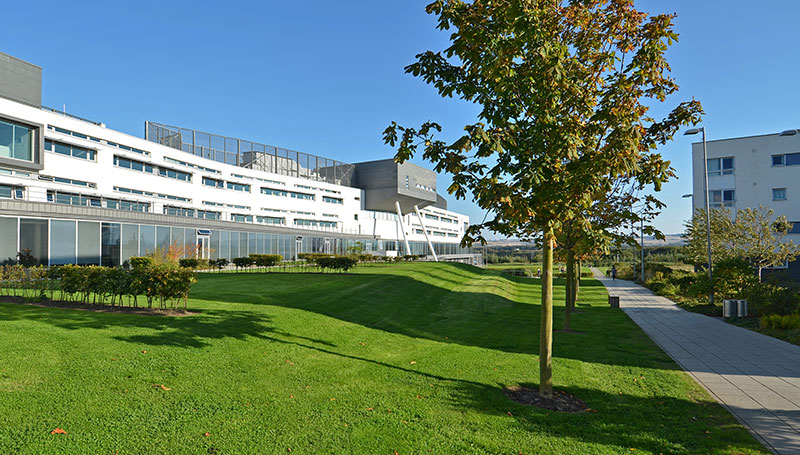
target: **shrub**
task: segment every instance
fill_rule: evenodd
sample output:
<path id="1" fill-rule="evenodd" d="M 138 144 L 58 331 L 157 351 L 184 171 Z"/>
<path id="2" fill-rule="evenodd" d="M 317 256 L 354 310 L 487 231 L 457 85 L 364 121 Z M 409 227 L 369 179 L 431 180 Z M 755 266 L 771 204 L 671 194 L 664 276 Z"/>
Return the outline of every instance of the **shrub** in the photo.
<path id="1" fill-rule="evenodd" d="M 233 258 L 232 263 L 238 268 L 246 268 L 251 266 L 256 262 L 250 257 L 240 257 L 236 258 Z"/>
<path id="2" fill-rule="evenodd" d="M 715 294 L 721 299 L 741 299 L 746 291 L 758 282 L 751 265 L 748 261 L 738 258 L 731 258 L 719 261 L 714 266 L 714 286 Z"/>
<path id="3" fill-rule="evenodd" d="M 765 329 L 786 330 L 800 330 L 800 314 L 783 315 L 773 314 L 762 316 L 760 322 L 760 327 Z"/>
<path id="4" fill-rule="evenodd" d="M 140 267 L 144 267 L 152 265 L 153 261 L 152 257 L 132 257 L 127 260 L 132 268 Z"/>
<path id="5" fill-rule="evenodd" d="M 325 269 L 331 269 L 344 272 L 356 266 L 357 262 L 354 258 L 347 256 L 335 256 L 331 257 L 322 257 L 316 258 L 315 263 L 324 270 Z"/>
<path id="6" fill-rule="evenodd" d="M 193 269 L 206 268 L 209 266 L 209 261 L 205 259 L 195 258 L 186 258 L 184 259 L 180 259 L 179 262 L 180 267 Z"/>
<path id="7" fill-rule="evenodd" d="M 648 287 L 654 294 L 667 297 L 676 295 L 679 293 L 679 289 L 676 285 L 671 282 L 667 280 L 651 280 L 646 283 L 646 287 Z"/>
<path id="8" fill-rule="evenodd" d="M 250 254 L 249 256 L 253 259 L 256 266 L 261 267 L 271 267 L 276 265 L 280 263 L 283 259 L 282 255 L 272 254 Z"/>
<path id="9" fill-rule="evenodd" d="M 330 257 L 334 257 L 336 255 L 324 253 L 299 253 L 298 255 L 298 259 L 303 260 L 305 260 L 309 262 L 315 262 L 315 259 L 320 258 Z"/>
<path id="10" fill-rule="evenodd" d="M 218 258 L 220 259 L 212 260 L 210 261 L 210 265 L 220 270 L 227 266 L 230 262 L 225 258 Z"/>
<path id="11" fill-rule="evenodd" d="M 757 283 L 744 292 L 744 296 L 748 302 L 751 310 L 757 315 L 767 315 L 771 314 L 784 315 L 788 315 L 800 311 L 800 297 L 794 288 L 779 286 L 773 283 Z"/>

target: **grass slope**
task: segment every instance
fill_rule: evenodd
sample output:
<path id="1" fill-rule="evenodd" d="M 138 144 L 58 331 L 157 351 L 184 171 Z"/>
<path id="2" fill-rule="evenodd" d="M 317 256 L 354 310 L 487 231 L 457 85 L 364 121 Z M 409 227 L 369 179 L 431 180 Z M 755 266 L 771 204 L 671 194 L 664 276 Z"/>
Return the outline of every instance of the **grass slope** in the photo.
<path id="1" fill-rule="evenodd" d="M 584 280 L 579 314 L 573 317 L 573 327 L 584 334 L 555 334 L 555 386 L 585 400 L 596 412 L 561 414 L 511 403 L 502 393 L 503 386 L 519 384 L 535 387 L 538 345 L 539 287 L 534 280 L 503 276 L 500 272 L 450 264 L 412 263 L 361 267 L 356 275 L 224 274 L 202 276 L 192 292 L 189 307 L 201 311 L 200 315 L 177 318 L 98 313 L 0 303 L 0 454 L 26 454 L 254 454 L 394 454 L 598 454 L 641 453 L 768 453 L 729 415 L 683 373 L 622 312 L 605 307 L 606 293 L 596 280 Z M 58 426 L 69 435 L 49 435 Z M 563 299 L 563 288 L 558 287 L 555 299 Z M 556 308 L 556 328 L 563 314 Z"/>

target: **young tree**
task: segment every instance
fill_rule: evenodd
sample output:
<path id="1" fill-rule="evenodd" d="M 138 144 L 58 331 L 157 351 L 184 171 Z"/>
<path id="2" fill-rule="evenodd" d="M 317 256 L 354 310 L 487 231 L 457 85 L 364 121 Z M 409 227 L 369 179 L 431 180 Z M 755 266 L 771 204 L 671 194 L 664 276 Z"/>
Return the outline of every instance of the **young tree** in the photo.
<path id="1" fill-rule="evenodd" d="M 731 212 L 725 207 L 711 210 L 709 214 L 710 222 L 710 228 L 712 264 L 727 259 L 736 257 L 732 241 L 736 237 L 732 235 L 735 229 Z M 691 219 L 686 224 L 686 231 L 683 236 L 686 241 L 685 252 L 690 261 L 697 266 L 708 266 L 708 250 L 705 209 L 696 209 Z"/>
<path id="2" fill-rule="evenodd" d="M 800 246 L 785 238 L 793 226 L 785 216 L 775 216 L 773 210 L 761 205 L 757 208 L 744 208 L 736 211 L 735 218 L 727 208 L 711 209 L 711 231 L 712 261 L 715 265 L 719 261 L 734 259 L 746 259 L 756 271 L 757 278 L 760 283 L 764 267 L 779 266 L 800 256 Z M 703 209 L 698 209 L 692 219 L 687 225 L 687 231 L 685 235 L 687 242 L 686 250 L 687 254 L 695 264 L 707 264 L 707 235 L 705 227 L 705 213 Z"/>
<path id="3" fill-rule="evenodd" d="M 701 106 L 696 100 L 679 104 L 665 119 L 658 121 L 648 115 L 649 106 L 678 90 L 663 53 L 678 38 L 672 29 L 673 15 L 649 16 L 635 9 L 632 0 L 503 0 L 485 1 L 437 0 L 427 6 L 427 13 L 438 15 L 438 28 L 451 31 L 451 45 L 442 52 L 428 51 L 417 55 L 417 61 L 406 67 L 406 71 L 435 86 L 442 97 L 457 96 L 481 107 L 478 122 L 464 126 L 464 134 L 450 143 L 433 137 L 442 128 L 435 122 L 427 122 L 414 129 L 392 123 L 384 132 L 384 142 L 397 147 L 396 161 L 403 162 L 422 149 L 424 158 L 434 163 L 436 171 L 450 173 L 453 182 L 447 191 L 462 199 L 470 192 L 478 205 L 494 214 L 494 218 L 469 227 L 462 243 L 482 242 L 481 229 L 526 239 L 541 236 L 543 248 L 543 263 L 539 357 L 540 395 L 552 397 L 552 258 L 554 237 L 562 221 L 574 218 L 610 191 L 619 178 L 631 178 L 658 191 L 662 183 L 673 175 L 668 163 L 654 149 L 669 140 L 681 125 L 698 122 Z"/>

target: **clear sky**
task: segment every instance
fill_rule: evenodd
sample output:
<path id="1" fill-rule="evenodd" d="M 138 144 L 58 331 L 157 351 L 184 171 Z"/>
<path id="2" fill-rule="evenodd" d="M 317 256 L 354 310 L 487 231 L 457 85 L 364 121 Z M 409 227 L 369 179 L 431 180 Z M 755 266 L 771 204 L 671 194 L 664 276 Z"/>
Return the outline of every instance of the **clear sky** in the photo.
<path id="1" fill-rule="evenodd" d="M 43 67 L 43 104 L 107 124 L 111 128 L 142 137 L 145 119 L 247 139 L 350 162 L 392 157 L 392 150 L 382 144 L 381 132 L 393 120 L 410 126 L 431 119 L 444 125 L 449 138 L 460 132 L 459 128 L 475 119 L 476 108 L 458 100 L 440 98 L 432 88 L 402 71 L 419 51 L 445 48 L 448 36 L 435 30 L 435 19 L 424 12 L 425 0 L 315 1 L 294 2 L 229 0 L 225 2 L 144 0 L 135 2 L 38 1 L 35 14 L 25 2 L 11 2 L 3 7 L 4 25 L 0 50 Z M 799 127 L 800 92 L 797 88 L 800 3 L 795 0 L 774 0 L 761 4 L 748 1 L 637 0 L 638 8 L 650 12 L 675 12 L 680 41 L 668 53 L 681 92 L 667 101 L 668 108 L 694 96 L 703 103 L 709 139 L 769 133 Z M 690 200 L 680 196 L 691 191 L 690 142 L 697 139 L 682 136 L 661 150 L 673 163 L 680 178 L 666 185 L 660 197 L 668 206 L 655 224 L 666 233 L 681 233 L 683 220 L 690 216 Z M 478 222 L 485 216 L 471 201 L 458 201 L 446 194 L 451 209 L 468 214 Z M 449 180 L 440 175 L 438 188 L 444 194 Z"/>

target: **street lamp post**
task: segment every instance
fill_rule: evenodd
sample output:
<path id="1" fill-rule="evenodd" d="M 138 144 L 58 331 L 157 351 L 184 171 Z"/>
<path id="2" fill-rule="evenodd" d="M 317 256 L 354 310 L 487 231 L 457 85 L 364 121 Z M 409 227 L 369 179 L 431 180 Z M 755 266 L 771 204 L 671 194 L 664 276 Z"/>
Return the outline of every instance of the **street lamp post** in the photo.
<path id="1" fill-rule="evenodd" d="M 707 157 L 706 134 L 704 127 L 688 129 L 683 135 L 693 135 L 698 133 L 702 133 L 703 149 L 703 175 L 705 194 L 705 207 L 707 240 L 708 258 L 708 269 L 710 289 L 709 300 L 711 305 L 714 305 L 714 289 L 712 265 L 711 237 L 710 230 L 710 212 L 709 191 L 708 180 Z"/>

